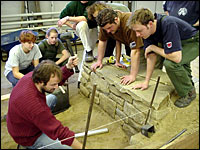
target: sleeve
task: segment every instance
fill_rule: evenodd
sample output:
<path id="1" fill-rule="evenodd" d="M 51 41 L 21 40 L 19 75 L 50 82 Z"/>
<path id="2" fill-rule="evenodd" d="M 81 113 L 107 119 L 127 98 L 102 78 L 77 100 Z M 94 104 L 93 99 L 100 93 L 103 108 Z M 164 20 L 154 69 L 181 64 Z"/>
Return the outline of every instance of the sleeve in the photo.
<path id="1" fill-rule="evenodd" d="M 182 50 L 181 42 L 181 38 L 179 32 L 177 24 L 173 22 L 169 23 L 168 24 L 166 19 L 164 23 L 164 20 L 162 24 L 164 26 L 165 23 L 165 29 L 163 26 L 163 32 L 162 30 L 163 38 L 163 45 L 165 53 L 167 54 L 177 51 Z"/>
<path id="2" fill-rule="evenodd" d="M 63 44 L 61 40 L 59 38 L 58 40 L 58 54 L 62 53 L 63 50 L 66 49 Z"/>
<path id="3" fill-rule="evenodd" d="M 143 47 L 143 39 L 139 37 L 136 36 L 136 32 L 132 30 L 131 31 L 128 35 L 128 37 L 130 37 L 128 41 L 129 41 L 129 47 L 132 49 L 138 49 L 142 47 Z"/>
<path id="4" fill-rule="evenodd" d="M 34 56 L 34 60 L 40 60 L 38 59 L 42 58 L 42 54 L 41 53 L 38 45 L 36 44 L 34 44 L 35 51 L 36 51 Z"/>
<path id="5" fill-rule="evenodd" d="M 38 45 L 40 51 L 43 57 L 45 52 L 45 47 L 44 40 L 43 40 L 41 41 L 40 42 Z"/>
<path id="6" fill-rule="evenodd" d="M 50 112 L 50 110 L 45 109 L 41 111 L 33 118 L 33 120 L 34 124 L 44 133 L 49 137 L 54 140 L 58 139 L 57 138 L 61 141 L 62 139 L 62 142 L 60 143 L 71 146 L 73 142 L 75 133 L 67 128 L 69 127 L 64 127 L 59 120 L 56 119 L 54 115 Z"/>
<path id="7" fill-rule="evenodd" d="M 72 75 L 74 74 L 73 68 L 72 70 L 67 69 L 66 66 L 66 65 L 62 66 L 61 69 L 63 74 L 63 78 L 61 82 L 60 81 L 59 85 L 63 85 L 68 78 Z"/>
<path id="8" fill-rule="evenodd" d="M 9 55 L 8 60 L 9 61 L 11 66 L 14 67 L 19 67 L 19 55 L 18 57 L 17 52 L 13 51 L 10 51 Z"/>
<path id="9" fill-rule="evenodd" d="M 108 35 L 100 26 L 99 39 L 99 40 L 104 41 L 108 40 Z"/>
<path id="10" fill-rule="evenodd" d="M 154 43 L 153 40 L 149 39 L 145 39 L 143 40 L 144 42 L 144 50 L 146 50 L 146 48 L 150 45 L 156 45 L 155 41 Z"/>

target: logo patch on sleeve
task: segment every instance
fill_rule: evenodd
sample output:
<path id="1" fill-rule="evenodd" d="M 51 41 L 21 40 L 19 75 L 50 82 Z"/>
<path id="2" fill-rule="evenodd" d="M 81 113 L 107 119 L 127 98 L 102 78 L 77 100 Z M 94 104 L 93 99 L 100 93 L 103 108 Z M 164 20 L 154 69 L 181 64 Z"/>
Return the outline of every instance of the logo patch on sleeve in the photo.
<path id="1" fill-rule="evenodd" d="M 168 42 L 166 43 L 167 47 L 167 48 L 171 48 L 172 46 L 172 42 Z"/>
<path id="2" fill-rule="evenodd" d="M 135 46 L 136 48 L 136 42 L 134 41 L 129 44 L 131 45 L 129 45 L 132 50 Z"/>

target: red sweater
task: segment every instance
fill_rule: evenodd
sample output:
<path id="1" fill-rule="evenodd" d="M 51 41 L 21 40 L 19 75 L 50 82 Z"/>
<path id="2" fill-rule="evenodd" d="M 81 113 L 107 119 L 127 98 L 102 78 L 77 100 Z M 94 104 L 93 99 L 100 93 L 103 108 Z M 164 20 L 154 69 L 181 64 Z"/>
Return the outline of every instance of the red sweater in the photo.
<path id="1" fill-rule="evenodd" d="M 46 103 L 46 94 L 39 92 L 32 80 L 32 71 L 20 79 L 15 87 L 14 87 L 10 96 L 7 117 L 7 126 L 9 134 L 11 135 L 15 142 L 21 145 L 26 146 L 32 146 L 39 136 L 44 133 L 49 137 L 54 140 L 58 139 L 61 140 L 69 137 L 74 136 L 74 132 L 70 131 L 68 127 L 64 127 L 59 120 L 57 120 Z M 69 78 L 74 72 L 69 70 L 65 66 L 61 68 L 63 72 L 63 79 L 60 84 L 63 84 L 65 80 Z M 73 142 L 74 138 L 69 139 L 64 141 L 61 143 L 71 146 L 72 142 Z"/>

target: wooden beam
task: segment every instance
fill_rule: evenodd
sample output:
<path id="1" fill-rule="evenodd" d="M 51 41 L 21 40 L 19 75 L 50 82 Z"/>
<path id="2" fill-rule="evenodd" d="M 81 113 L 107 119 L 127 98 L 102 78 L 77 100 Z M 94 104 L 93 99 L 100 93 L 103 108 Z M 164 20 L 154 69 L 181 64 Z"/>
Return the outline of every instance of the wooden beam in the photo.
<path id="1" fill-rule="evenodd" d="M 3 95 L 1 97 L 1 101 L 6 100 L 8 100 L 10 97 L 10 92 L 9 94 Z"/>

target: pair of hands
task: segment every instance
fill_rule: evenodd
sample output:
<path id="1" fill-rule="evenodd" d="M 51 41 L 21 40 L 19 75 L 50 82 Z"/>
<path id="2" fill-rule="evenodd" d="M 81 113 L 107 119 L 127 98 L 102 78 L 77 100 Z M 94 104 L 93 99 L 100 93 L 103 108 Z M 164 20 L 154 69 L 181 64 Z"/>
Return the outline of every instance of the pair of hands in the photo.
<path id="1" fill-rule="evenodd" d="M 124 85 L 128 85 L 135 81 L 137 79 L 131 75 L 127 75 L 125 76 L 120 77 L 121 81 L 119 82 Z M 139 89 L 144 90 L 148 88 L 148 84 L 145 80 L 145 82 L 138 84 L 132 87 L 134 88 L 131 89 Z M 92 71 L 96 72 L 96 70 L 99 66 L 100 70 L 103 66 L 102 62 L 99 61 L 95 63 L 91 66 Z M 115 65 L 115 66 L 125 68 L 127 67 L 121 64 L 116 62 Z"/>
<path id="2" fill-rule="evenodd" d="M 77 54 L 74 56 L 70 56 L 67 64 L 66 63 L 66 67 L 69 69 L 72 69 L 76 66 L 78 65 L 78 59 Z"/>
<path id="3" fill-rule="evenodd" d="M 62 25 L 66 23 L 68 20 L 65 18 L 63 18 L 59 20 L 58 21 L 57 23 L 58 27 L 62 27 Z M 75 30 L 76 30 L 76 25 L 79 23 L 77 22 L 73 24 L 70 24 L 72 29 Z"/>

